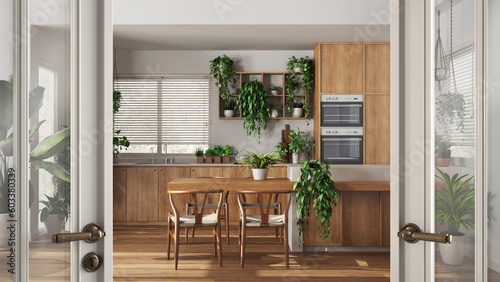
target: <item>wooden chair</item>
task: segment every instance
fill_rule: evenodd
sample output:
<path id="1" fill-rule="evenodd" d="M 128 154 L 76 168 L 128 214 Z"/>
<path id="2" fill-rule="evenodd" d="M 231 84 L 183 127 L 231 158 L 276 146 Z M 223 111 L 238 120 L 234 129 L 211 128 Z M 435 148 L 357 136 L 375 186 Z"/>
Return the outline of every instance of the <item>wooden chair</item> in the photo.
<path id="1" fill-rule="evenodd" d="M 214 243 L 214 256 L 218 256 L 219 266 L 222 266 L 222 250 L 221 237 L 220 214 L 223 196 L 223 189 L 215 189 L 213 190 L 174 191 L 168 191 L 170 201 L 174 214 L 169 213 L 167 226 L 168 230 L 167 239 L 167 259 L 170 260 L 170 242 L 172 237 L 174 239 L 175 247 L 174 252 L 175 268 L 177 271 L 178 263 L 179 244 L 184 244 L 179 242 L 179 236 L 180 228 L 198 228 L 211 227 L 213 230 L 214 241 L 192 242 L 194 244 L 199 244 Z M 191 199 L 194 204 L 193 215 L 180 215 L 176 206 L 173 195 L 186 195 L 186 194 L 190 195 Z M 207 199 L 210 194 L 214 194 L 218 195 L 218 203 L 215 213 L 204 214 Z M 198 199 L 201 198 L 201 203 L 198 205 Z"/>
<path id="2" fill-rule="evenodd" d="M 281 228 L 284 239 L 279 242 L 266 242 L 270 243 L 284 244 L 285 263 L 287 270 L 289 266 L 288 227 L 288 212 L 290 205 L 292 191 L 237 191 L 238 203 L 240 210 L 239 233 L 239 248 L 240 264 L 242 269 L 244 266 L 245 245 L 250 243 L 246 241 L 246 232 L 247 228 Z M 272 202 L 274 194 L 287 194 L 287 200 L 283 213 L 270 215 L 270 211 L 272 208 Z M 260 211 L 260 215 L 247 215 L 247 207 L 254 207 L 258 205 Z M 246 200 L 246 195 L 252 195 L 250 194 L 256 195 L 256 203 L 248 203 Z M 260 244 L 259 242 L 255 242 L 256 244 Z"/>
<path id="3" fill-rule="evenodd" d="M 224 194 L 223 202 L 221 206 L 221 210 L 222 212 L 220 218 L 225 220 L 225 232 L 227 244 L 229 244 L 229 205 L 227 201 L 229 191 L 226 191 Z M 186 203 L 186 214 L 188 215 L 191 213 L 190 210 L 193 210 L 195 206 L 194 202 L 189 202 L 191 203 Z M 205 209 L 216 210 L 218 206 L 218 204 L 214 203 L 208 203 L 205 205 Z M 186 228 L 185 237 L 185 242 L 188 242 L 188 228 Z M 195 233 L 195 229 L 193 226 L 192 231 L 192 237 L 194 237 Z M 200 209 L 202 204 L 198 204 L 198 209 Z"/>

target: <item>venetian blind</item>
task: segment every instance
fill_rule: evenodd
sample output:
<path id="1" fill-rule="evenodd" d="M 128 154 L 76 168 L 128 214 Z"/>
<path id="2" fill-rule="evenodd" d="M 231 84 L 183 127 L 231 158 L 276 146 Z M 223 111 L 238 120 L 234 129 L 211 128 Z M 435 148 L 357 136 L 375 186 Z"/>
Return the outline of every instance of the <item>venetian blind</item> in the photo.
<path id="1" fill-rule="evenodd" d="M 194 153 L 195 147 L 207 147 L 210 141 L 209 124 L 209 78 L 205 77 L 173 78 L 121 78 L 115 82 L 115 89 L 121 92 L 123 98 L 120 110 L 115 116 L 115 128 L 121 130 L 121 135 L 127 136 L 132 145 L 128 152 L 133 154 L 136 147 L 136 152 L 145 152 L 143 148 L 148 148 L 155 144 L 160 152 L 163 144 L 167 144 L 167 153 Z"/>

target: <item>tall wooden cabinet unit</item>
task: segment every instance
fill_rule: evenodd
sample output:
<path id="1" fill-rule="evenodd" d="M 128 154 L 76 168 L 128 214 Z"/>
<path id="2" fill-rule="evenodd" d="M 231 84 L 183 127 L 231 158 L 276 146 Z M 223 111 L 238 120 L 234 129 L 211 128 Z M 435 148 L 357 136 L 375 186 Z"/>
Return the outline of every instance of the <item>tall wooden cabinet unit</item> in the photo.
<path id="1" fill-rule="evenodd" d="M 315 105 L 314 117 L 315 121 L 316 158 L 321 155 L 320 133 L 321 95 L 326 94 L 364 94 L 364 164 L 389 164 L 390 129 L 389 125 L 390 109 L 390 43 L 320 43 L 315 47 L 314 54 L 316 68 Z"/>

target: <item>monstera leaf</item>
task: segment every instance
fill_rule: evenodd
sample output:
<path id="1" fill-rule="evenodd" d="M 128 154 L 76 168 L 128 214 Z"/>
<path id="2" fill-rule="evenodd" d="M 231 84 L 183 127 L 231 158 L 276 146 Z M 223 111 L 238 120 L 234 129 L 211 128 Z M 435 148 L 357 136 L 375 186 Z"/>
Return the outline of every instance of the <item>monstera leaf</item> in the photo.
<path id="1" fill-rule="evenodd" d="M 46 138 L 37 145 L 30 154 L 30 161 L 38 160 L 42 160 L 53 156 L 59 153 L 63 150 L 70 145 L 70 128 L 66 128 Z"/>
<path id="2" fill-rule="evenodd" d="M 32 168 L 37 169 L 43 169 L 50 173 L 50 174 L 67 182 L 70 182 L 70 173 L 66 170 L 58 165 L 54 163 L 42 161 L 38 161 L 36 165 Z"/>

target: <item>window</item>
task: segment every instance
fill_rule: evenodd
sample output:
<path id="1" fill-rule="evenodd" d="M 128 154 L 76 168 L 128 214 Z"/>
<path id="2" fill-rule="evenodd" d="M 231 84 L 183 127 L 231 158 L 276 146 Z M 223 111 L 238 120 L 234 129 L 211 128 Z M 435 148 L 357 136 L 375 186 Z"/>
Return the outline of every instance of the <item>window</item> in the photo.
<path id="1" fill-rule="evenodd" d="M 210 81 L 207 76 L 197 77 L 122 78 L 115 82 L 115 89 L 121 92 L 122 98 L 121 108 L 115 116 L 115 130 L 121 130 L 120 135 L 127 137 L 132 144 L 126 153 L 151 153 L 188 154 L 194 153 L 197 147 L 208 148 L 210 141 L 209 126 L 210 122 L 209 107 Z"/>

